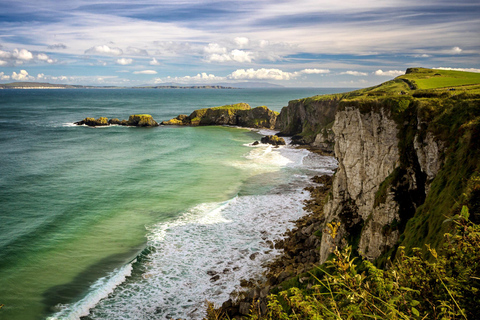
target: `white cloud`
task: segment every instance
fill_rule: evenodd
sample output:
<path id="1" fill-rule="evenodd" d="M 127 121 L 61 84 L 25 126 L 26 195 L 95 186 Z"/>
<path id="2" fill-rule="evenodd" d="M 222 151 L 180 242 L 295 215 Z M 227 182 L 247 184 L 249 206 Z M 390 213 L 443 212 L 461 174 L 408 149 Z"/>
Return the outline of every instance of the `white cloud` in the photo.
<path id="1" fill-rule="evenodd" d="M 4 72 L 0 72 L 0 80 L 9 80 L 10 78 L 10 76 L 9 75 L 5 75 Z"/>
<path id="2" fill-rule="evenodd" d="M 117 55 L 115 56 L 121 55 L 123 54 L 123 50 L 119 48 L 115 47 L 110 47 L 106 45 L 103 45 L 99 46 L 95 46 L 90 48 L 85 51 L 85 54 L 98 54 L 103 55 L 101 54 L 113 55 Z"/>
<path id="3" fill-rule="evenodd" d="M 156 74 L 158 73 L 154 70 L 143 70 L 141 71 L 135 71 L 132 73 L 137 74 L 142 74 L 151 75 Z"/>
<path id="4" fill-rule="evenodd" d="M 378 76 L 388 76 L 392 77 L 399 76 L 405 74 L 405 71 L 395 70 L 384 71 L 380 69 L 374 72 L 374 74 Z"/>
<path id="5" fill-rule="evenodd" d="M 346 72 L 342 72 L 339 74 L 344 75 L 361 76 L 367 76 L 368 74 L 368 73 L 356 71 L 344 71 Z"/>
<path id="6" fill-rule="evenodd" d="M 11 78 L 14 80 L 21 81 L 34 80 L 35 78 L 29 75 L 27 71 L 25 70 L 21 70 L 18 74 L 15 72 L 13 72 Z"/>
<path id="7" fill-rule="evenodd" d="M 42 73 L 41 73 L 37 75 L 37 80 L 41 80 L 45 79 L 45 75 Z"/>
<path id="8" fill-rule="evenodd" d="M 256 70 L 252 68 L 250 69 L 239 69 L 230 74 L 227 78 L 238 80 L 250 80 L 254 79 L 261 80 L 289 80 L 296 77 L 298 75 L 295 73 L 285 72 L 279 69 L 268 69 L 262 68 Z"/>
<path id="9" fill-rule="evenodd" d="M 236 37 L 234 40 L 234 41 L 237 45 L 238 46 L 241 48 L 242 48 L 248 45 L 249 43 L 249 39 L 245 37 Z"/>
<path id="10" fill-rule="evenodd" d="M 219 54 L 215 53 L 207 56 L 205 61 L 212 62 L 227 62 L 231 61 L 243 63 L 250 63 L 255 59 L 253 53 L 249 51 L 235 49 L 231 51 L 231 52 L 223 54 Z"/>
<path id="11" fill-rule="evenodd" d="M 10 59 L 12 56 L 12 54 L 11 53 L 6 51 L 0 50 L 0 58 L 6 59 Z"/>
<path id="12" fill-rule="evenodd" d="M 29 51 L 25 49 L 17 50 L 19 49 L 14 49 L 12 52 L 12 57 L 16 59 L 21 60 L 28 61 L 33 59 L 33 54 Z"/>
<path id="13" fill-rule="evenodd" d="M 0 66 L 3 66 L 7 65 L 8 62 L 3 60 L 0 60 Z"/>
<path id="14" fill-rule="evenodd" d="M 456 46 L 455 48 L 454 46 L 451 50 L 452 53 L 455 54 L 459 54 L 463 51 L 460 47 Z"/>
<path id="15" fill-rule="evenodd" d="M 126 58 L 121 58 L 116 60 L 116 63 L 122 65 L 127 65 L 132 64 L 133 60 L 134 59 Z"/>
<path id="16" fill-rule="evenodd" d="M 307 74 L 325 74 L 330 73 L 330 70 L 326 69 L 305 69 L 301 71 L 300 72 L 300 73 Z"/>
<path id="17" fill-rule="evenodd" d="M 223 54 L 227 53 L 227 48 L 221 46 L 217 43 L 209 43 L 208 45 L 204 47 L 204 52 L 208 54 Z"/>
<path id="18" fill-rule="evenodd" d="M 41 53 L 37 55 L 37 59 L 43 61 L 47 61 L 49 59 L 48 55 L 44 54 L 45 53 Z"/>
<path id="19" fill-rule="evenodd" d="M 128 47 L 126 51 L 127 54 L 132 55 L 148 56 L 148 52 L 146 50 L 134 47 Z"/>
<path id="20" fill-rule="evenodd" d="M 175 82 L 187 84 L 186 83 L 192 84 L 201 82 L 208 83 L 214 81 L 224 81 L 228 78 L 216 76 L 212 74 L 208 74 L 205 72 L 201 72 L 203 73 L 199 73 L 195 76 L 174 77 L 158 78 L 155 79 L 155 83 Z"/>
<path id="21" fill-rule="evenodd" d="M 150 65 L 155 66 L 161 65 L 161 63 L 157 61 L 157 60 L 156 58 L 152 58 L 152 59 L 149 63 Z"/>
<path id="22" fill-rule="evenodd" d="M 240 62 L 252 62 L 253 58 L 254 60 L 252 53 L 248 51 L 244 51 L 236 49 L 231 51 L 230 55 L 233 61 Z"/>
<path id="23" fill-rule="evenodd" d="M 480 69 L 474 68 L 459 68 L 441 67 L 433 68 L 434 69 L 445 70 L 460 71 L 471 72 L 480 73 Z"/>

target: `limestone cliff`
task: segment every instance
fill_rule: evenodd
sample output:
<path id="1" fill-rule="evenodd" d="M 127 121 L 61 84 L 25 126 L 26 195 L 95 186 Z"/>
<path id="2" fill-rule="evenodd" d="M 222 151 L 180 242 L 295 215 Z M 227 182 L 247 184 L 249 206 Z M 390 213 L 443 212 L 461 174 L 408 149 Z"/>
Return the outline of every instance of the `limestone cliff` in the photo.
<path id="1" fill-rule="evenodd" d="M 332 190 L 323 209 L 323 227 L 317 232 L 321 234 L 320 263 L 324 262 L 335 245 L 351 244 L 362 255 L 371 260 L 379 259 L 380 263 L 386 258 L 394 255 L 397 247 L 402 244 L 409 248 L 429 243 L 434 246 L 438 244 L 447 226 L 442 224 L 446 217 L 453 214 L 465 197 L 462 193 L 475 176 L 479 169 L 478 146 L 473 147 L 467 156 L 466 145 L 473 145 L 472 135 L 478 134 L 478 117 L 480 113 L 480 100 L 478 94 L 478 84 L 473 83 L 458 88 L 458 80 L 462 75 L 427 69 L 408 69 L 406 75 L 378 86 L 343 94 L 315 97 L 292 101 L 282 111 L 278 118 L 276 127 L 283 135 L 294 135 L 292 141 L 326 149 L 332 146 L 339 165 L 333 180 Z M 339 235 L 333 239 L 327 231 L 327 223 L 340 222 Z M 451 81 L 452 86 L 435 88 L 436 80 L 441 77 L 441 85 Z"/>

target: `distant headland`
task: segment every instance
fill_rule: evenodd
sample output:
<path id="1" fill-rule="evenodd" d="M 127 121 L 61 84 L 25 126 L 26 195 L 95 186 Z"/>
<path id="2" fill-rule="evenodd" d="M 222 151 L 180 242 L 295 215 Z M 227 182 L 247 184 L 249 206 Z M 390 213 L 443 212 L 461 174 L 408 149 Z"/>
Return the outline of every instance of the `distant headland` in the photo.
<path id="1" fill-rule="evenodd" d="M 13 82 L 15 83 L 0 84 L 0 89 L 239 89 L 235 87 L 224 86 L 218 85 L 201 85 L 185 86 L 175 85 L 153 86 L 122 87 L 118 86 L 94 86 L 74 85 L 56 84 L 36 82 Z"/>

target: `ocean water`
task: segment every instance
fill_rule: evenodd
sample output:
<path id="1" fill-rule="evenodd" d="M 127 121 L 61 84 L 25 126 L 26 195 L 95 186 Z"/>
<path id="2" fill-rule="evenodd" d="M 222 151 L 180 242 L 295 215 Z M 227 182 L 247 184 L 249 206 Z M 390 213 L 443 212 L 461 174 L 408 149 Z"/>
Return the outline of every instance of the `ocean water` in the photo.
<path id="1" fill-rule="evenodd" d="M 159 122 L 183 113 L 188 114 L 195 109 L 247 101 L 252 107 L 263 105 L 278 111 L 292 99 L 343 91 L 338 89 L 161 90 L 122 89 L 93 90 L 0 90 L 0 305 L 0 319 L 17 320 L 52 319 L 166 319 L 171 318 L 202 319 L 205 300 L 220 303 L 228 298 L 231 291 L 238 288 L 239 280 L 261 273 L 263 263 L 279 253 L 270 245 L 293 225 L 292 221 L 304 215 L 303 202 L 309 195 L 302 190 L 314 174 L 331 174 L 336 164 L 334 159 L 287 147 L 277 149 L 267 145 L 251 146 L 252 142 L 269 132 L 227 127 L 182 127 L 164 126 L 153 128 L 112 127 L 92 128 L 71 124 L 88 116 L 126 119 L 132 113 L 149 113 Z"/>

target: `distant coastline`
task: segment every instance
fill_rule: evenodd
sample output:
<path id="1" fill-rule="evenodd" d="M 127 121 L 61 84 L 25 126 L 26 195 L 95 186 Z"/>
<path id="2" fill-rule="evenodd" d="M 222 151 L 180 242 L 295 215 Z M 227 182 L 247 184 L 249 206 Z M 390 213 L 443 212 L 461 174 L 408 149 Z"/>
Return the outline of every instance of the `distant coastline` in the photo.
<path id="1" fill-rule="evenodd" d="M 72 85 L 55 84 L 34 82 L 13 82 L 15 83 L 0 84 L 0 89 L 240 89 L 236 87 L 220 86 L 221 85 L 188 86 L 179 86 L 175 85 L 157 86 L 151 86 L 129 87 L 107 86 L 94 86 Z"/>

